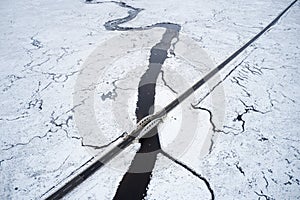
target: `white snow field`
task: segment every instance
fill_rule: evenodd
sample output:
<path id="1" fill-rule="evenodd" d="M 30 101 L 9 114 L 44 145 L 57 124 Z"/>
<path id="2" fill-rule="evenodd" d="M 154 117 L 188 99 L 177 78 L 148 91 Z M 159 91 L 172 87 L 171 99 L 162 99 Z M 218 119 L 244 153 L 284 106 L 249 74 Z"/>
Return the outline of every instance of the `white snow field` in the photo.
<path id="1" fill-rule="evenodd" d="M 17 0 L 0 2 L 0 149 L 0 199 L 45 199 L 66 182 L 83 170 L 120 141 L 122 137 L 105 148 L 96 149 L 92 147 L 109 144 L 125 131 L 130 132 L 136 124 L 135 114 L 139 81 L 149 64 L 150 49 L 160 41 L 165 29 L 160 27 L 144 30 L 111 31 L 102 26 L 108 21 L 126 17 L 131 9 L 112 1 L 97 4 L 87 3 L 82 0 Z M 177 163 L 162 154 L 158 155 L 145 198 L 150 200 L 185 199 L 238 199 L 300 199 L 300 133 L 298 129 L 300 122 L 300 3 L 296 2 L 275 25 L 231 62 L 211 81 L 167 115 L 158 129 L 162 149 L 174 158 Z M 158 77 L 156 86 L 155 111 L 165 106 L 258 33 L 292 2 L 267 0 L 242 1 L 234 0 L 223 1 L 181 0 L 150 1 L 144 0 L 123 0 L 128 6 L 144 9 L 133 19 L 119 26 L 126 27 L 144 27 L 164 21 L 181 25 L 178 41 L 174 41 L 173 53 L 171 49 Z M 64 197 L 66 199 L 112 199 L 140 144 L 136 141 L 106 165 Z M 95 80 L 83 78 L 84 70 L 91 66 L 95 69 L 90 75 L 97 75 Z M 184 164 L 198 175 L 194 174 L 178 163 Z"/>

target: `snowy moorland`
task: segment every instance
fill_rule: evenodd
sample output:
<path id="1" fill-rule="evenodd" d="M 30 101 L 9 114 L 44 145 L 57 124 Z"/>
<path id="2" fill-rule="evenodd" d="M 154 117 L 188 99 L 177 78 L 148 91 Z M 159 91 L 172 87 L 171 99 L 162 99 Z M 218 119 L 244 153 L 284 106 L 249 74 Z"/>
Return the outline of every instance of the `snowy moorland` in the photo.
<path id="1" fill-rule="evenodd" d="M 173 42 L 157 79 L 154 112 L 165 106 L 258 33 L 292 2 L 268 0 L 242 1 L 235 0 L 223 1 L 184 0 L 147 1 L 123 0 L 124 4 L 112 1 L 85 2 L 81 0 L 42 0 L 17 0 L 0 2 L 0 58 L 1 62 L 0 79 L 0 149 L 0 199 L 44 199 L 123 139 L 122 132 L 133 130 L 137 119 L 135 114 L 138 95 L 139 81 L 149 65 L 150 49 L 160 41 L 165 31 L 165 27 L 153 27 L 142 30 L 109 30 L 106 22 L 131 16 L 121 27 L 145 27 L 160 23 L 173 23 L 181 26 L 177 40 Z M 217 199 L 300 199 L 300 143 L 298 126 L 300 122 L 300 35 L 300 5 L 297 1 L 279 21 L 206 84 L 166 116 L 158 127 L 161 148 L 167 155 L 159 152 L 144 199 L 210 199 L 213 195 Z M 136 141 L 120 154 L 67 195 L 64 199 L 112 199 L 140 144 Z M 142 9 L 133 16 L 137 7 Z"/>

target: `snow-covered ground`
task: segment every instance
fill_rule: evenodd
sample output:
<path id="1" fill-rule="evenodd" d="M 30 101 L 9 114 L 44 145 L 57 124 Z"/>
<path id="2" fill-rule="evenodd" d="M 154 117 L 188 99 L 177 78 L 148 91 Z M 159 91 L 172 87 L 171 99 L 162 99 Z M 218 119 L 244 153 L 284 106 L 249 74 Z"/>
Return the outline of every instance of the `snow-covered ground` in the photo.
<path id="1" fill-rule="evenodd" d="M 102 154 L 106 149 L 95 151 L 85 145 L 104 146 L 125 131 L 131 131 L 136 119 L 134 115 L 137 97 L 138 82 L 148 64 L 149 49 L 160 40 L 163 28 L 125 33 L 105 30 L 103 24 L 109 20 L 125 17 L 128 10 L 112 2 L 100 4 L 87 4 L 79 0 L 51 1 L 17 0 L 0 2 L 0 57 L 1 61 L 0 80 L 0 128 L 1 132 L 0 143 L 0 199 L 43 199 L 53 192 L 52 187 L 59 186 L 91 163 L 84 164 L 97 153 Z M 299 33 L 300 5 L 298 1 L 281 20 L 221 72 L 219 79 L 224 81 L 201 102 L 203 97 L 216 82 L 211 82 L 167 116 L 164 123 L 159 127 L 162 146 L 169 154 L 195 171 L 208 181 L 216 199 L 300 199 L 300 144 L 298 126 L 300 122 L 300 73 L 299 68 L 300 50 Z M 123 26 L 132 27 L 146 26 L 160 22 L 170 22 L 182 25 L 180 40 L 175 48 L 175 57 L 170 55 L 163 66 L 164 74 L 158 77 L 156 100 L 159 108 L 165 105 L 206 73 L 210 69 L 223 61 L 270 22 L 291 2 L 266 0 L 244 1 L 200 1 L 190 0 L 142 1 L 126 0 L 127 5 L 143 9 L 136 18 Z M 211 194 L 203 180 L 195 176 L 186 169 L 160 154 L 153 172 L 146 199 L 211 199 Z M 69 194 L 65 199 L 108 199 L 112 198 L 139 145 L 133 144 L 116 158 Z M 119 38 L 128 39 L 127 34 L 138 37 L 128 41 L 126 46 L 141 38 L 149 39 L 142 47 L 135 48 L 111 59 L 95 61 L 99 64 L 100 79 L 84 90 L 77 91 L 78 80 L 83 70 L 99 51 L 108 56 L 117 52 L 119 43 L 108 43 Z M 82 122 L 91 120 L 79 114 L 93 112 L 98 131 L 89 134 L 83 131 Z M 90 101 L 89 90 L 93 90 L 93 104 L 86 104 Z M 214 131 L 212 148 L 203 141 L 209 142 Z M 183 148 L 174 138 L 187 142 Z M 192 51 L 187 54 L 183 48 Z M 193 109 L 191 102 L 198 109 Z M 193 40 L 192 45 L 188 38 Z"/>

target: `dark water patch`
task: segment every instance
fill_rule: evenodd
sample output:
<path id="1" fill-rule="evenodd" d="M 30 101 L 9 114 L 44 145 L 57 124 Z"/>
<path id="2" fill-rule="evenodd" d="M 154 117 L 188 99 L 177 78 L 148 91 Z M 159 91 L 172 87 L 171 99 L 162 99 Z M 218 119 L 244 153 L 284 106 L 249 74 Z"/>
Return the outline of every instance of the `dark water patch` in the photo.
<path id="1" fill-rule="evenodd" d="M 143 199 L 145 196 L 147 191 L 147 187 L 151 179 L 152 171 L 155 165 L 158 153 L 160 152 L 161 148 L 156 127 L 149 132 L 150 137 L 142 138 L 140 140 L 141 146 L 134 158 L 128 170 L 121 181 L 114 197 L 115 200 L 120 199 Z M 175 29 L 166 29 L 160 42 L 155 45 L 151 50 L 148 68 L 141 78 L 139 83 L 138 94 L 138 98 L 136 112 L 137 122 L 154 112 L 155 94 L 156 83 L 163 64 L 167 58 L 167 53 L 171 46 L 173 38 L 178 38 L 179 32 Z"/>

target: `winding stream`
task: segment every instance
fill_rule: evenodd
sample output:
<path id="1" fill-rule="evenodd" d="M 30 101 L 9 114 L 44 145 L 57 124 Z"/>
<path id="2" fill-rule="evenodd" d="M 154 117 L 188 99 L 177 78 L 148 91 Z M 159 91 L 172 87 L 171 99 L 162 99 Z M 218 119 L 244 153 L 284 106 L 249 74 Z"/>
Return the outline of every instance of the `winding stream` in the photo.
<path id="1" fill-rule="evenodd" d="M 151 48 L 151 51 L 148 68 L 140 79 L 138 91 L 138 99 L 135 113 L 137 118 L 137 122 L 154 112 L 155 94 L 156 83 L 158 76 L 162 69 L 162 66 L 168 57 L 168 50 L 172 53 L 172 48 L 174 49 L 176 41 L 172 44 L 172 42 L 175 38 L 178 42 L 178 37 L 181 26 L 177 24 L 169 23 L 158 23 L 143 27 L 122 27 L 119 25 L 128 22 L 135 18 L 143 9 L 130 6 L 122 2 L 110 1 L 111 3 L 115 3 L 121 7 L 129 9 L 127 17 L 111 20 L 105 23 L 104 26 L 106 30 L 113 31 L 147 30 L 157 27 L 162 27 L 166 29 L 162 37 L 161 41 Z M 115 200 L 122 199 L 143 199 L 146 195 L 148 185 L 150 181 L 153 168 L 154 168 L 157 156 L 161 149 L 157 128 L 155 128 L 146 135 L 149 137 L 142 138 L 138 141 L 141 143 L 141 147 L 136 154 L 128 170 L 121 181 L 114 197 Z M 99 2 L 87 1 L 87 3 L 92 3 L 99 4 L 108 2 Z"/>

